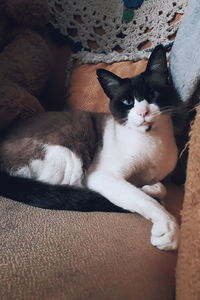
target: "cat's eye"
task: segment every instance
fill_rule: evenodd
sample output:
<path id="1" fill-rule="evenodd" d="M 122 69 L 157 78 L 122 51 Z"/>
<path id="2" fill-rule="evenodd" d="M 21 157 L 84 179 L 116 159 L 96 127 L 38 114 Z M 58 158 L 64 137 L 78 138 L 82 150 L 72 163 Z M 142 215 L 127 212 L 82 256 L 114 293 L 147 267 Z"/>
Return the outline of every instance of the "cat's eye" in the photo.
<path id="1" fill-rule="evenodd" d="M 130 99 L 125 99 L 121 101 L 123 102 L 122 103 L 126 105 L 127 106 L 133 106 L 134 105 L 134 101 Z"/>

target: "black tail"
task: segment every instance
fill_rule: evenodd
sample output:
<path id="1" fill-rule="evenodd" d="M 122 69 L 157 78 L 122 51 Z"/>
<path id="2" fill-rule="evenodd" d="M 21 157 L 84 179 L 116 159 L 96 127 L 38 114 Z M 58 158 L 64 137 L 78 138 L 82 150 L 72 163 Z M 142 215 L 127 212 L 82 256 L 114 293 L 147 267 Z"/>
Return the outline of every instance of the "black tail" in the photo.
<path id="1" fill-rule="evenodd" d="M 11 176 L 5 173 L 0 173 L 0 195 L 11 199 L 20 202 L 30 205 L 46 209 L 63 210 L 78 211 L 87 212 L 91 211 L 114 212 L 128 212 L 115 205 L 98 193 L 89 189 L 66 185 L 53 185 L 26 178 Z"/>

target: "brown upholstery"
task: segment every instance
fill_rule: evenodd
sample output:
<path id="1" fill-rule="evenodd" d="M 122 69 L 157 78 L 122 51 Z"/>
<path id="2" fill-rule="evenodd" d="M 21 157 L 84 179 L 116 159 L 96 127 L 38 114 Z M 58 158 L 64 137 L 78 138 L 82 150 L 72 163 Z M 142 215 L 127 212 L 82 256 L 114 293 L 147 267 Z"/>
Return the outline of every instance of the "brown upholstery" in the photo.
<path id="1" fill-rule="evenodd" d="M 198 106 L 196 118 L 192 127 L 190 144 L 189 149 L 189 156 L 187 168 L 187 175 L 185 189 L 185 197 L 182 215 L 181 242 L 177 270 L 177 300 L 200 300 L 200 108 Z"/>
<path id="2" fill-rule="evenodd" d="M 0 222 L 1 227 L 0 234 L 1 251 L 0 268 L 0 299 L 5 300 L 33 300 L 85 300 L 89 299 L 98 300 L 106 299 L 111 300 L 173 300 L 175 285 L 175 278 L 176 252 L 161 252 L 149 244 L 151 223 L 140 216 L 135 214 L 93 213 L 84 213 L 43 210 L 14 202 L 10 200 L 1 199 L 0 204 L 1 217 Z M 170 186 L 166 202 L 172 211 L 178 213 L 183 197 L 182 190 L 174 186 Z"/>
<path id="3" fill-rule="evenodd" d="M 109 65 L 103 63 L 96 65 L 81 65 L 74 68 L 71 79 L 71 83 L 69 93 L 70 96 L 67 103 L 69 108 L 84 110 L 89 111 L 101 112 L 105 112 L 109 111 L 108 104 L 109 102 L 107 97 L 104 93 L 98 82 L 96 74 L 96 70 L 99 68 L 103 68 L 115 73 L 123 78 L 133 76 L 138 74 L 145 70 L 146 64 L 146 60 L 142 60 L 138 62 L 131 62 L 129 61 L 116 63 Z"/>

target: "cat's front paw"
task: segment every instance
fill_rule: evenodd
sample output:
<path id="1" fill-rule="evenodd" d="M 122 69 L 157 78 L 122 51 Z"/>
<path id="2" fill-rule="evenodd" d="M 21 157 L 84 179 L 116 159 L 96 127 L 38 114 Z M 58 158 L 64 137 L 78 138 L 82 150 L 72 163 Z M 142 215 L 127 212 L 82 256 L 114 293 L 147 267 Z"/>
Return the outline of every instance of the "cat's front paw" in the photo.
<path id="1" fill-rule="evenodd" d="M 145 185 L 140 189 L 148 195 L 152 197 L 157 198 L 160 200 L 161 200 L 166 196 L 167 192 L 166 188 L 165 187 L 162 183 L 158 182 L 158 183 L 151 185 Z"/>
<path id="2" fill-rule="evenodd" d="M 174 218 L 170 218 L 164 221 L 156 222 L 153 225 L 151 233 L 151 244 L 161 250 L 175 250 L 178 248 L 179 234 L 179 226 Z"/>

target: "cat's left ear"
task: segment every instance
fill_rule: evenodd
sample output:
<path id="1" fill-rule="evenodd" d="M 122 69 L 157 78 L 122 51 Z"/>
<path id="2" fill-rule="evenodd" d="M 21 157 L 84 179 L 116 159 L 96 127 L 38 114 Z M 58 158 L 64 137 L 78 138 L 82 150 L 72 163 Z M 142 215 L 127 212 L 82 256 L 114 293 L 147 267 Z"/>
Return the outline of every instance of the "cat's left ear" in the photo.
<path id="1" fill-rule="evenodd" d="M 153 73 L 158 73 L 162 76 L 165 76 L 167 80 L 168 76 L 168 72 L 166 55 L 166 51 L 164 47 L 161 45 L 159 45 L 155 47 L 149 59 L 147 66 L 146 71 Z"/>
<path id="2" fill-rule="evenodd" d="M 115 93 L 117 88 L 122 84 L 123 79 L 119 77 L 115 74 L 107 70 L 103 69 L 97 69 L 96 73 L 97 75 L 97 77 L 104 91 L 109 98 L 113 98 L 112 97 Z"/>

